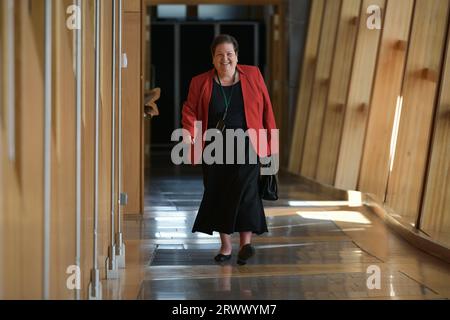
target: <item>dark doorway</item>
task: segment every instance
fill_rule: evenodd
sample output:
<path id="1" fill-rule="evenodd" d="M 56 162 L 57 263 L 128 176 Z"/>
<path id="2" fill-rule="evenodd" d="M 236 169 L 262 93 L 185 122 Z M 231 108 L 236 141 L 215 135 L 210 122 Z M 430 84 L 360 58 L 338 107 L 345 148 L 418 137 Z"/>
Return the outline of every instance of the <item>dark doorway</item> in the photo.
<path id="1" fill-rule="evenodd" d="M 187 97 L 190 81 L 194 76 L 212 69 L 212 63 L 210 49 L 210 45 L 214 37 L 220 33 L 227 33 L 234 36 L 238 41 L 240 46 L 239 59 L 239 64 L 258 65 L 263 72 L 265 65 L 265 24 L 258 21 L 154 21 L 151 27 L 151 46 L 152 74 L 154 78 L 154 86 L 162 88 L 162 94 L 158 104 L 161 115 L 152 122 L 151 142 L 152 152 L 156 152 L 170 149 L 177 142 L 171 142 L 171 135 L 174 130 L 181 127 L 181 112 L 183 103 Z"/>

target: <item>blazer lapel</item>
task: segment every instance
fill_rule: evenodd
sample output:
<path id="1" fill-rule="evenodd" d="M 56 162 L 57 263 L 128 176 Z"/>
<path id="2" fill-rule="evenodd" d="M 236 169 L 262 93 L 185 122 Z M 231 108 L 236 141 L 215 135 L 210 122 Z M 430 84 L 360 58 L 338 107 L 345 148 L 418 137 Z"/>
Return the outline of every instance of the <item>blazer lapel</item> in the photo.
<path id="1" fill-rule="evenodd" d="M 256 95 L 255 94 L 257 89 L 255 87 L 254 89 L 254 84 L 250 80 L 248 76 L 242 69 L 238 64 L 237 68 L 240 73 L 240 78 L 243 98 L 244 106 L 244 111 L 247 123 L 248 124 L 249 124 L 251 112 L 250 108 L 254 105 L 253 100 Z"/>
<path id="2" fill-rule="evenodd" d="M 201 110 L 202 114 L 201 117 L 203 120 L 203 126 L 207 125 L 208 121 L 208 116 L 209 106 L 212 94 L 212 84 L 214 72 L 214 69 L 213 69 L 209 71 L 207 78 L 201 90 L 200 100 Z M 202 131 L 206 131 L 207 127 L 204 127 Z"/>

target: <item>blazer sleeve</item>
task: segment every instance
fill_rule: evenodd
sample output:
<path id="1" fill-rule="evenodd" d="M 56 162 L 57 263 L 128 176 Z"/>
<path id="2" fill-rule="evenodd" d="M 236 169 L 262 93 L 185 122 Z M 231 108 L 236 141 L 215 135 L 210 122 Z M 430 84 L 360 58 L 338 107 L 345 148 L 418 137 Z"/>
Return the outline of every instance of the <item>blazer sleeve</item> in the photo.
<path id="1" fill-rule="evenodd" d="M 195 80 L 196 79 L 192 79 L 190 83 L 188 95 L 187 100 L 183 103 L 182 112 L 182 127 L 188 131 L 193 139 L 195 138 L 195 121 L 198 121 L 198 96 L 199 98 L 198 87 Z"/>
<path id="2" fill-rule="evenodd" d="M 267 130 L 268 144 L 269 155 L 274 154 L 279 154 L 279 145 L 278 136 L 272 143 L 272 130 L 276 130 L 277 128 L 272 105 L 268 91 L 263 77 L 259 68 L 257 68 L 258 72 L 258 86 L 262 92 L 263 98 L 263 127 Z"/>

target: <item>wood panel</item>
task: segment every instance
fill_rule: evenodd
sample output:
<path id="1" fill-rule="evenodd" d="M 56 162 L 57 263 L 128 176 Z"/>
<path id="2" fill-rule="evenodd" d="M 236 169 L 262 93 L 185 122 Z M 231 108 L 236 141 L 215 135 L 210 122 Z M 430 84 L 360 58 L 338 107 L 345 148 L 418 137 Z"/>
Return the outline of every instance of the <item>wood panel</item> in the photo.
<path id="1" fill-rule="evenodd" d="M 100 20 L 100 74 L 99 147 L 98 200 L 97 261 L 101 279 L 105 277 L 105 262 L 107 258 L 111 235 L 110 229 L 111 217 L 111 162 L 112 110 L 112 2 L 101 2 Z M 90 272 L 93 267 L 92 255 L 93 251 L 94 188 L 95 142 L 95 29 L 94 20 L 95 16 L 94 1 L 83 6 L 83 26 L 84 30 L 83 57 L 83 129 L 83 160 L 82 203 L 85 210 L 82 210 L 82 297 L 86 298 L 88 294 L 87 290 L 90 282 Z M 116 174 L 118 161 L 116 156 Z M 118 130 L 116 125 L 116 140 Z M 116 176 L 116 191 L 118 181 Z M 118 112 L 116 108 L 116 121 Z"/>
<path id="2" fill-rule="evenodd" d="M 146 18 L 147 14 L 146 9 L 144 5 L 144 0 L 140 0 L 140 32 L 140 75 L 140 91 L 141 103 L 140 101 L 141 108 L 144 108 L 145 85 L 146 81 L 146 59 L 145 55 L 146 51 Z M 146 160 L 150 160 L 150 145 L 147 151 L 146 138 L 146 133 L 150 132 L 150 128 L 147 124 L 143 116 L 143 111 L 140 111 L 141 117 L 141 148 L 140 152 L 141 160 L 141 176 L 140 183 L 141 181 L 140 190 L 140 204 L 141 212 L 143 213 L 145 205 L 144 206 L 145 199 L 144 195 L 145 185 L 145 170 L 147 162 Z"/>
<path id="3" fill-rule="evenodd" d="M 279 144 L 280 148 L 279 152 L 280 158 L 280 167 L 286 168 L 288 160 L 289 140 L 290 133 L 286 131 L 289 127 L 288 110 L 287 106 L 288 102 L 288 96 L 287 65 L 286 61 L 288 56 L 287 39 L 287 32 L 285 32 L 285 23 L 287 16 L 287 3 L 282 2 L 274 8 L 279 15 L 279 36 L 278 59 L 274 62 L 278 67 L 277 83 L 279 84 L 279 91 L 276 90 L 271 94 L 275 96 L 273 100 L 278 106 L 279 121 L 277 123 L 277 127 L 279 130 Z"/>
<path id="4" fill-rule="evenodd" d="M 337 43 L 333 62 L 329 93 L 325 113 L 320 140 L 318 160 L 315 175 L 316 180 L 329 185 L 334 184 L 335 175 L 345 109 L 347 101 L 349 84 L 351 75 L 359 23 L 358 24 L 361 7 L 361 0 L 343 0 L 337 38 Z"/>
<path id="5" fill-rule="evenodd" d="M 143 42 L 146 46 L 143 46 L 143 55 L 142 53 L 143 61 L 143 72 L 145 81 L 144 84 L 144 91 L 152 89 L 151 86 L 151 27 L 151 15 L 147 13 L 147 7 L 143 6 L 143 20 Z M 144 122 L 144 162 L 144 170 L 146 171 L 150 169 L 151 165 L 151 124 L 152 126 L 151 120 Z"/>
<path id="6" fill-rule="evenodd" d="M 424 202 L 422 210 L 421 229 L 437 240 L 449 246 L 450 242 L 450 203 L 450 93 L 448 89 L 450 85 L 450 39 L 448 39 L 446 57 L 443 72 L 437 109 L 435 116 L 435 122 L 429 168 L 427 178 L 424 198 Z M 450 36 L 450 28 L 448 32 Z"/>
<path id="7" fill-rule="evenodd" d="M 292 140 L 288 169 L 292 173 L 296 174 L 300 173 L 301 157 L 303 153 L 303 145 L 309 111 L 312 88 L 316 66 L 321 30 L 323 22 L 323 17 L 325 5 L 325 0 L 316 0 L 312 2 L 310 12 L 307 37 L 302 67 L 300 84 L 296 108 L 296 114 L 294 124 L 294 130 Z"/>
<path id="8" fill-rule="evenodd" d="M 6 165 L 6 180 L 8 184 L 8 193 L 6 205 L 5 243 L 9 244 L 5 248 L 5 254 L 7 258 L 4 265 L 7 276 L 5 284 L 6 299 L 37 299 L 42 298 L 43 232 L 43 125 L 44 121 L 43 92 L 43 77 L 44 63 L 42 59 L 44 49 L 43 26 L 44 20 L 38 18 L 43 16 L 43 1 L 36 1 L 30 11 L 27 1 L 15 1 L 16 12 L 15 35 L 15 87 L 16 93 L 26 92 L 26 95 L 15 94 L 16 130 L 16 157 L 14 161 L 8 161 Z M 30 107 L 30 100 L 33 104 L 33 112 L 28 112 Z"/>
<path id="9" fill-rule="evenodd" d="M 11 93 L 8 89 L 8 84 L 10 80 L 9 76 L 6 71 L 8 66 L 17 59 L 9 55 L 7 43 L 7 15 L 9 14 L 6 0 L 0 3 L 1 8 L 0 13 L 2 21 L 1 29 L 2 43 L 0 50 L 2 53 L 2 69 L 5 72 L 0 75 L 2 78 L 2 92 L 0 110 L 2 118 L 1 117 L 0 129 L 3 133 L 1 149 L 2 166 L 1 167 L 3 178 L 2 183 L 4 183 L 4 203 L 2 203 L 2 212 L 1 216 L 3 229 L 1 234 L 2 256 L 2 272 L 1 276 L 2 287 L 0 291 L 3 299 L 18 299 L 20 290 L 18 287 L 20 279 L 20 271 L 13 274 L 17 264 L 20 260 L 18 249 L 19 233 L 18 218 L 15 214 L 20 200 L 18 196 L 18 181 L 14 174 L 14 164 L 9 160 L 8 127 L 9 123 L 6 120 L 7 114 L 7 102 Z M 12 244 L 7 247 L 7 243 Z M 15 51 L 17 46 L 14 46 Z"/>
<path id="10" fill-rule="evenodd" d="M 6 209 L 5 202 L 7 192 L 5 176 L 5 172 L 7 159 L 6 156 L 7 152 L 6 145 L 4 127 L 5 129 L 5 118 L 4 120 L 6 102 L 5 97 L 7 79 L 6 77 L 5 66 L 7 65 L 6 52 L 5 34 L 7 29 L 5 25 L 6 6 L 6 2 L 2 1 L 0 4 L 0 212 L 3 214 L 0 214 L 0 299 L 2 300 L 6 299 L 5 287 L 5 283 L 7 276 L 4 269 L 4 262 L 7 258 L 4 251 L 5 243 L 4 233 Z"/>
<path id="11" fill-rule="evenodd" d="M 308 123 L 305 136 L 304 151 L 302 156 L 301 173 L 304 177 L 314 178 L 318 157 L 321 132 L 330 83 L 332 61 L 334 56 L 337 30 L 340 15 L 342 0 L 326 1 L 324 17 L 324 23 L 321 32 L 318 58 L 310 105 L 310 112 L 308 116 Z"/>
<path id="12" fill-rule="evenodd" d="M 351 77 L 343 127 L 342 138 L 338 153 L 338 159 L 335 182 L 335 186 L 342 189 L 353 190 L 356 188 L 362 155 L 368 117 L 375 70 L 379 49 L 381 30 L 370 30 L 366 25 L 368 17 L 366 13 L 367 8 L 371 5 L 378 5 L 384 14 L 386 0 L 364 0 L 361 9 L 359 25 L 359 31 L 355 54 L 353 61 L 353 69 Z"/>
<path id="13" fill-rule="evenodd" d="M 392 172 L 389 178 L 386 203 L 411 224 L 416 223 L 418 213 L 423 190 L 424 177 L 429 149 L 432 120 L 435 108 L 435 102 L 443 55 L 448 20 L 449 0 L 416 0 L 416 5 L 403 90 L 402 94 L 404 98 L 398 134 L 398 140 Z"/>
<path id="14" fill-rule="evenodd" d="M 3 229 L 0 235 L 0 297 L 7 299 L 41 299 L 43 292 L 43 186 L 44 62 L 44 0 L 35 0 L 32 5 L 26 0 L 14 1 L 16 9 L 15 38 L 16 57 L 4 57 L 4 29 L 2 24 L 0 64 L 3 71 L 5 65 L 15 65 L 16 92 L 11 92 L 16 98 L 15 113 L 16 159 L 9 161 L 7 150 L 3 112 L 6 97 L 0 96 L 0 157 L 1 225 Z M 53 36 L 52 59 L 52 163 L 50 281 L 50 299 L 71 299 L 75 294 L 66 287 L 66 268 L 75 263 L 75 175 L 76 125 L 74 51 L 74 33 L 65 26 L 66 8 L 72 4 L 71 0 L 54 2 L 52 28 Z M 83 48 L 82 175 L 82 225 L 81 272 L 82 298 L 86 298 L 93 260 L 94 176 L 95 113 L 94 80 L 95 72 L 94 29 L 94 1 L 84 3 L 82 14 Z M 97 259 L 102 279 L 105 271 L 104 266 L 110 237 L 111 185 L 111 72 L 112 2 L 102 2 L 101 17 L 101 60 L 99 168 L 98 252 Z M 129 73 L 124 82 L 130 84 L 129 88 L 137 88 L 136 103 L 131 105 L 139 108 L 141 55 L 140 32 L 135 32 L 137 41 L 128 43 Z M 0 72 L 0 86 L 4 86 L 4 73 Z M 129 29 L 124 38 L 134 40 Z M 138 84 L 132 83 L 131 71 Z M 141 160 L 140 153 L 135 156 L 139 164 Z M 139 22 L 142 13 L 137 13 Z M 33 107 L 30 112 L 30 100 Z M 127 127 L 136 127 L 128 123 Z M 137 136 L 142 136 L 139 129 Z M 4 188 L 6 181 L 8 188 Z"/>
<path id="15" fill-rule="evenodd" d="M 69 290 L 66 285 L 67 276 L 66 271 L 67 267 L 75 264 L 75 228 L 76 224 L 75 197 L 75 186 L 76 160 L 75 150 L 76 142 L 75 138 L 76 128 L 75 83 L 73 47 L 73 32 L 66 27 L 66 20 L 59 18 L 66 16 L 66 8 L 72 4 L 72 0 L 56 1 L 53 7 L 53 66 L 52 75 L 53 81 L 52 96 L 54 113 L 52 119 L 52 184 L 51 235 L 51 299 L 69 299 L 74 297 L 73 291 Z"/>
<path id="16" fill-rule="evenodd" d="M 141 0 L 124 0 L 123 5 L 123 11 L 126 12 L 141 12 Z"/>
<path id="17" fill-rule="evenodd" d="M 111 150 L 112 126 L 111 127 L 112 115 L 112 18 L 112 2 L 108 1 L 102 1 L 101 4 L 101 60 L 100 93 L 100 119 L 99 164 L 99 243 L 98 260 L 100 267 L 102 277 L 106 277 L 104 265 L 108 255 L 108 247 L 110 243 L 111 235 L 110 229 L 111 219 L 111 163 L 112 165 Z"/>
<path id="18" fill-rule="evenodd" d="M 141 180 L 142 176 L 141 159 L 141 151 L 142 147 L 141 134 L 142 117 L 141 108 L 141 79 L 140 75 L 141 71 L 141 17 L 140 13 L 124 13 L 123 18 L 123 51 L 127 54 L 128 60 L 128 67 L 123 70 L 123 141 L 123 191 L 128 194 L 128 203 L 125 207 L 124 213 L 132 213 L 134 214 L 142 212 L 141 203 Z"/>
<path id="19" fill-rule="evenodd" d="M 374 82 L 373 96 L 370 111 L 358 185 L 360 191 L 371 193 L 381 201 L 384 200 L 389 169 L 390 149 L 390 144 L 397 101 L 401 93 L 409 36 L 414 0 L 398 0 L 396 1 L 388 1 L 386 12 L 379 56 Z"/>
<path id="20" fill-rule="evenodd" d="M 90 281 L 90 271 L 93 266 L 92 256 L 93 254 L 93 229 L 94 207 L 94 138 L 95 134 L 94 129 L 95 95 L 94 97 L 95 75 L 94 26 L 95 11 L 94 9 L 95 1 L 84 2 L 82 9 L 83 13 L 82 25 L 83 31 L 83 59 L 82 76 L 83 80 L 82 103 L 82 189 L 81 201 L 82 203 L 81 218 L 82 223 L 81 232 L 81 270 L 82 282 L 81 295 L 84 299 L 88 297 L 88 285 Z"/>

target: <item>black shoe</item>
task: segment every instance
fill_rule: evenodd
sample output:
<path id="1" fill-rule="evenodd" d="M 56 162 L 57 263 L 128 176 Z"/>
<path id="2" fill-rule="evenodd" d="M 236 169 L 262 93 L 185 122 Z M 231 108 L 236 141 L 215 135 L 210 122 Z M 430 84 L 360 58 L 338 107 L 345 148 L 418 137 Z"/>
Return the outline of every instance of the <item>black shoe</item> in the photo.
<path id="1" fill-rule="evenodd" d="M 246 264 L 248 259 L 252 257 L 255 253 L 255 249 L 250 245 L 252 244 L 247 244 L 243 246 L 239 252 L 238 257 L 237 263 L 240 265 L 244 265 Z"/>
<path id="2" fill-rule="evenodd" d="M 224 262 L 230 260 L 232 255 L 230 255 L 232 254 L 228 255 L 219 254 L 215 256 L 214 259 L 217 262 Z"/>

